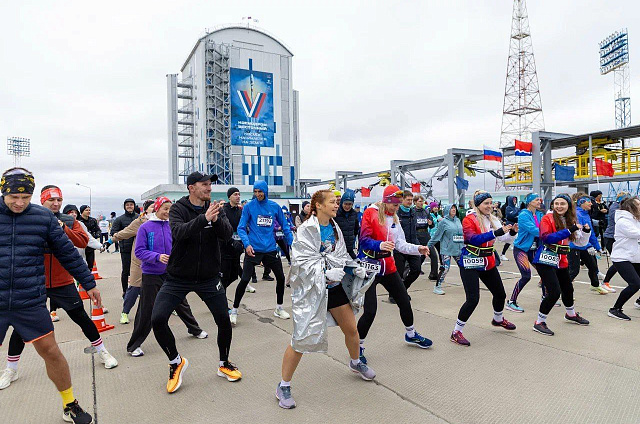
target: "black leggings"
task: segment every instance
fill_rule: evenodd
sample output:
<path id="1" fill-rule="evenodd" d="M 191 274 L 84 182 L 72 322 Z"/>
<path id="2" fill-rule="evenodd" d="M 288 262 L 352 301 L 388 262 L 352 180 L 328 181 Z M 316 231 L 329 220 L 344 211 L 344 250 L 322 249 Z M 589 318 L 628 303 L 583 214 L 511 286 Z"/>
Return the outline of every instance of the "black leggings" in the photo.
<path id="1" fill-rule="evenodd" d="M 613 262 L 607 271 L 603 282 L 605 283 L 609 283 L 613 277 L 614 277 L 617 272 L 616 268 L 614 263 Z M 608 251 L 611 255 L 612 251 L 613 244 L 615 240 L 611 238 L 604 238 L 604 245 L 607 251 Z"/>
<path id="2" fill-rule="evenodd" d="M 235 296 L 233 306 L 236 310 L 239 306 L 248 284 L 251 279 L 257 265 L 262 262 L 266 272 L 267 267 L 273 271 L 276 279 L 276 285 L 277 305 L 283 305 L 285 286 L 285 278 L 280 257 L 275 250 L 271 252 L 263 253 L 256 252 L 253 257 L 246 254 L 244 258 L 242 277 L 236 288 Z"/>
<path id="3" fill-rule="evenodd" d="M 405 255 L 395 250 L 394 250 L 393 254 L 398 274 L 402 277 L 404 276 L 406 263 L 409 267 L 409 270 L 407 274 L 404 278 L 403 283 L 407 290 L 415 280 L 416 281 L 420 274 L 421 256 L 411 255 Z"/>
<path id="4" fill-rule="evenodd" d="M 88 246 L 85 250 L 86 261 L 90 272 L 93 270 L 93 267 L 95 259 L 95 250 L 92 248 L 88 248 Z"/>
<path id="5" fill-rule="evenodd" d="M 357 324 L 358 331 L 360 339 L 365 339 L 375 318 L 377 310 L 377 298 L 376 289 L 378 284 L 381 284 L 395 300 L 400 312 L 401 319 L 406 328 L 413 325 L 414 319 L 408 294 L 401 278 L 397 271 L 394 273 L 382 276 L 378 276 L 374 281 L 365 294 L 363 309 L 363 313 Z"/>
<path id="6" fill-rule="evenodd" d="M 83 308 L 83 306 L 66 311 L 71 320 L 79 326 L 84 334 L 90 342 L 94 342 L 101 338 L 96 326 Z M 18 332 L 14 330 L 11 336 L 9 344 L 8 353 L 9 356 L 17 356 L 22 354 L 25 344 Z"/>
<path id="7" fill-rule="evenodd" d="M 568 268 L 557 268 L 536 263 L 535 267 L 541 279 L 543 288 L 545 295 L 540 305 L 539 311 L 544 315 L 548 315 L 554 306 L 558 299 L 562 296 L 562 301 L 565 307 L 572 307 L 574 303 L 573 297 L 574 293 L 574 289 Z"/>
<path id="8" fill-rule="evenodd" d="M 636 263 L 632 263 L 628 261 L 622 262 L 614 262 L 615 267 L 625 281 L 627 282 L 628 286 L 621 291 L 616 302 L 615 303 L 614 308 L 621 309 L 626 302 L 640 289 L 640 264 Z"/>
<path id="9" fill-rule="evenodd" d="M 156 298 L 152 313 L 151 321 L 155 337 L 160 346 L 170 360 L 174 360 L 178 355 L 174 336 L 169 326 L 169 319 L 173 310 L 183 301 L 188 293 L 195 292 L 205 303 L 211 312 L 218 329 L 217 343 L 221 362 L 228 360 L 232 337 L 232 330 L 227 307 L 228 306 L 225 291 L 221 282 L 216 279 L 203 282 L 198 282 L 179 280 L 167 277 Z"/>
<path id="10" fill-rule="evenodd" d="M 468 270 L 459 266 L 460 273 L 466 296 L 466 300 L 460 309 L 458 316 L 458 320 L 466 323 L 479 303 L 480 294 L 479 281 L 482 281 L 493 295 L 492 303 L 494 311 L 499 312 L 503 310 L 506 298 L 506 293 L 499 273 L 496 267 L 486 271 Z"/>
<path id="11" fill-rule="evenodd" d="M 502 251 L 502 255 L 504 256 L 508 250 L 510 246 L 510 244 L 509 243 L 505 243 L 503 248 Z"/>
<path id="12" fill-rule="evenodd" d="M 591 285 L 595 288 L 599 286 L 597 263 L 595 257 L 586 250 L 575 249 L 571 249 L 567 256 L 568 262 L 568 267 L 570 282 L 572 282 L 580 272 L 580 263 L 584 262 L 588 269 L 588 273 Z"/>
<path id="13" fill-rule="evenodd" d="M 131 258 L 131 251 L 127 252 L 121 250 L 120 253 L 122 267 L 121 278 L 121 283 L 123 294 L 123 298 L 128 286 L 128 279 L 130 274 Z"/>
<path id="14" fill-rule="evenodd" d="M 291 262 L 290 256 L 289 247 L 285 241 L 284 239 L 278 239 L 279 240 L 276 240 L 277 245 L 278 245 L 288 261 L 289 262 Z"/>

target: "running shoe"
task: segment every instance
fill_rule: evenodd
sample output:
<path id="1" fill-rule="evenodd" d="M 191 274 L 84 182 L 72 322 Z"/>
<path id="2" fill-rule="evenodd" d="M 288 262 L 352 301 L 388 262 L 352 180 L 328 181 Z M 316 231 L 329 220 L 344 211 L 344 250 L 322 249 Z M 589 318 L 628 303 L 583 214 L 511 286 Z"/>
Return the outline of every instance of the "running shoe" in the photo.
<path id="1" fill-rule="evenodd" d="M 144 356 L 144 353 L 142 349 L 138 347 L 134 351 L 130 352 L 128 352 L 130 356 L 135 357 L 139 357 Z"/>
<path id="2" fill-rule="evenodd" d="M 440 285 L 435 285 L 433 291 L 434 294 L 439 295 L 444 295 L 445 293 L 443 289 L 442 289 Z"/>
<path id="3" fill-rule="evenodd" d="M 178 316 L 178 313 L 174 310 L 173 312 L 172 310 L 172 315 L 174 316 Z"/>
<path id="4" fill-rule="evenodd" d="M 565 320 L 568 321 L 581 325 L 589 325 L 589 321 L 583 318 L 582 318 L 577 312 L 575 316 L 570 316 L 567 314 L 565 314 Z"/>
<path id="5" fill-rule="evenodd" d="M 592 286 L 590 290 L 598 293 L 604 295 L 610 293 L 601 285 L 594 287 Z"/>
<path id="6" fill-rule="evenodd" d="M 129 318 L 127 313 L 122 312 L 121 315 L 120 324 L 128 324 L 130 323 Z"/>
<path id="7" fill-rule="evenodd" d="M 405 342 L 408 344 L 416 345 L 417 346 L 424 349 L 430 348 L 432 344 L 431 340 L 422 336 L 416 331 L 415 330 L 415 334 L 413 337 L 409 337 L 405 332 Z"/>
<path id="8" fill-rule="evenodd" d="M 233 326 L 237 325 L 237 315 L 238 317 L 237 311 L 229 311 L 229 316 L 232 327 Z"/>
<path id="9" fill-rule="evenodd" d="M 429 280 L 433 281 L 437 281 L 438 276 L 433 274 L 429 274 L 428 277 Z"/>
<path id="10" fill-rule="evenodd" d="M 609 283 L 603 283 L 601 286 L 605 288 L 609 293 L 614 293 L 617 291 L 609 285 L 611 284 Z"/>
<path id="11" fill-rule="evenodd" d="M 242 374 L 235 365 L 229 362 L 230 361 L 225 361 L 222 366 L 219 367 L 217 374 L 221 377 L 226 378 L 228 381 L 233 382 L 240 380 L 242 378 Z"/>
<path id="12" fill-rule="evenodd" d="M 90 424 L 94 422 L 91 415 L 83 410 L 79 405 L 77 400 L 74 400 L 73 402 L 66 405 L 63 412 L 63 420 L 66 422 L 70 422 L 76 424 Z"/>
<path id="13" fill-rule="evenodd" d="M 460 331 L 455 331 L 450 335 L 450 340 L 455 343 L 466 347 L 470 346 L 470 342 L 466 339 Z"/>
<path id="14" fill-rule="evenodd" d="M 634 302 L 634 306 L 636 309 L 640 309 L 640 298 Z"/>
<path id="15" fill-rule="evenodd" d="M 255 293 L 256 291 L 256 289 L 252 286 L 249 284 L 248 283 L 245 291 L 249 293 Z"/>
<path id="16" fill-rule="evenodd" d="M 535 322 L 537 323 L 534 323 L 533 330 L 539 333 L 544 335 L 553 336 L 554 332 L 548 328 L 546 322 L 539 323 Z"/>
<path id="17" fill-rule="evenodd" d="M 59 322 L 60 320 L 61 319 L 57 316 L 57 312 L 56 311 L 52 311 L 50 314 L 52 322 Z"/>
<path id="18" fill-rule="evenodd" d="M 204 339 L 208 338 L 208 333 L 207 333 L 203 330 L 198 334 L 193 336 L 199 339 Z"/>
<path id="19" fill-rule="evenodd" d="M 98 355 L 100 362 L 104 364 L 105 369 L 110 369 L 114 368 L 118 366 L 118 363 L 116 359 L 105 349 L 104 349 L 100 351 L 99 350 Z"/>
<path id="20" fill-rule="evenodd" d="M 600 280 L 604 280 L 605 276 L 606 278 L 605 274 L 601 273 L 603 272 L 598 271 L 598 279 Z"/>
<path id="21" fill-rule="evenodd" d="M 624 314 L 622 309 L 612 308 L 610 308 L 608 312 L 608 316 L 621 320 L 630 321 L 631 319 L 630 317 L 625 314 Z M 1 383 L 1 377 L 0 380 L 0 388 L 2 388 Z"/>
<path id="22" fill-rule="evenodd" d="M 274 277 L 272 277 L 269 275 L 263 275 L 262 280 L 267 281 L 274 281 Z"/>
<path id="23" fill-rule="evenodd" d="M 364 352 L 365 348 L 361 347 L 359 347 L 359 357 L 360 361 L 366 365 L 367 363 L 367 359 L 364 354 Z"/>
<path id="24" fill-rule="evenodd" d="M 0 376 L 0 390 L 7 388 L 10 384 L 18 379 L 17 371 L 10 368 L 6 368 Z"/>
<path id="25" fill-rule="evenodd" d="M 274 316 L 275 316 L 284 320 L 289 319 L 291 315 L 282 308 L 276 308 L 274 311 Z"/>
<path id="26" fill-rule="evenodd" d="M 350 360 L 349 367 L 352 372 L 360 374 L 361 378 L 367 381 L 370 381 L 374 379 L 376 375 L 375 371 L 360 361 L 355 366 Z"/>
<path id="27" fill-rule="evenodd" d="M 507 330 L 515 330 L 516 328 L 515 324 L 514 324 L 503 318 L 502 322 L 498 322 L 493 319 L 492 318 L 491 324 L 494 326 L 501 327 Z"/>
<path id="28" fill-rule="evenodd" d="M 500 256 L 501 261 L 509 261 L 509 258 L 505 255 L 504 254 Z"/>
<path id="29" fill-rule="evenodd" d="M 511 311 L 519 313 L 523 313 L 524 311 L 524 309 L 517 304 L 517 301 L 508 301 L 506 304 L 505 308 Z"/>
<path id="30" fill-rule="evenodd" d="M 168 393 L 173 393 L 177 391 L 180 387 L 182 383 L 184 373 L 188 367 L 189 363 L 187 359 L 183 357 L 180 364 L 169 364 L 170 371 L 169 378 L 166 388 Z"/>
<path id="31" fill-rule="evenodd" d="M 253 276 L 251 281 L 253 284 L 257 284 L 257 276 L 255 279 Z"/>
<path id="32" fill-rule="evenodd" d="M 276 391 L 276 397 L 279 401 L 279 406 L 284 409 L 292 409 L 296 407 L 296 403 L 291 394 L 291 386 L 282 386 L 279 382 Z"/>
<path id="33" fill-rule="evenodd" d="M 394 298 L 390 295 L 389 294 L 388 301 L 388 302 L 392 304 L 396 304 L 396 302 Z"/>

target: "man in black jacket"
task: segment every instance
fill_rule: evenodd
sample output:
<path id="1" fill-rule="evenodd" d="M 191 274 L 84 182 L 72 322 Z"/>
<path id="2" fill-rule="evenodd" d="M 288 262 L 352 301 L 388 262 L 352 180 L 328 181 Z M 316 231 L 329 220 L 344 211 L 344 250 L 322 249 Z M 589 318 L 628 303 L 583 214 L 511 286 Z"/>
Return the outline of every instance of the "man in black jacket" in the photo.
<path id="1" fill-rule="evenodd" d="M 119 242 L 119 248 L 121 256 L 122 269 L 121 276 L 121 282 L 123 293 L 123 298 L 128 286 L 128 279 L 130 274 L 131 254 L 133 243 L 133 238 Z M 124 201 L 124 207 L 125 213 L 114 220 L 110 234 L 111 236 L 127 227 L 133 221 L 140 215 L 135 212 L 136 206 L 135 201 L 129 198 Z"/>
<path id="2" fill-rule="evenodd" d="M 77 219 L 84 224 L 87 230 L 92 237 L 96 239 L 100 239 L 101 231 L 99 227 L 96 219 L 90 216 L 91 212 L 90 206 L 86 205 L 81 205 L 79 210 L 80 214 Z M 95 249 L 87 246 L 85 249 L 85 255 L 87 264 L 89 269 L 93 271 L 93 267 L 95 259 Z"/>
<path id="3" fill-rule="evenodd" d="M 170 361 L 170 373 L 167 388 L 167 393 L 174 393 L 181 386 L 184 372 L 188 366 L 188 360 L 179 355 L 173 335 L 168 324 L 171 313 L 190 292 L 194 292 L 204 301 L 211 312 L 218 327 L 218 335 L 217 340 L 220 357 L 218 375 L 232 381 L 238 381 L 243 375 L 228 359 L 232 336 L 232 329 L 229 317 L 225 289 L 220 279 L 220 255 L 219 240 L 226 243 L 232 238 L 233 230 L 219 203 L 210 201 L 211 189 L 211 176 L 195 172 L 187 176 L 187 186 L 190 194 L 178 200 L 171 208 L 169 217 L 172 239 L 172 248 L 167 267 L 167 277 L 156 298 L 152 314 L 152 325 L 156 339 Z"/>
<path id="4" fill-rule="evenodd" d="M 86 290 L 95 305 L 101 308 L 101 300 L 92 275 L 62 227 L 64 223 L 56 218 L 47 208 L 30 204 L 35 185 L 33 174 L 22 168 L 13 168 L 6 171 L 0 180 L 0 245 L 0 345 L 10 325 L 19 333 L 25 342 L 32 342 L 37 352 L 45 362 L 48 374 L 62 397 L 65 421 L 76 423 L 90 424 L 93 418 L 80 407 L 74 396 L 68 363 L 56 343 L 53 326 L 46 304 L 44 253 L 47 246 L 60 263 Z"/>
<path id="5" fill-rule="evenodd" d="M 340 202 L 340 206 L 334 219 L 342 231 L 348 254 L 354 259 L 357 257 L 357 252 L 355 249 L 355 242 L 360 232 L 358 214 L 353 208 L 355 200 L 355 193 L 353 190 L 347 189 L 341 198 Z"/>
<path id="6" fill-rule="evenodd" d="M 237 187 L 231 187 L 227 192 L 228 202 L 224 204 L 223 211 L 229 222 L 232 228 L 233 232 L 232 238 L 226 242 L 220 239 L 221 258 L 222 260 L 221 266 L 222 280 L 225 289 L 243 274 L 240 262 L 240 257 L 244 251 L 244 247 L 237 233 L 238 226 L 242 213 L 242 209 L 240 206 L 240 193 Z M 254 294 L 256 290 L 249 284 L 246 291 Z"/>
<path id="7" fill-rule="evenodd" d="M 415 209 L 413 207 L 413 193 L 405 189 L 403 195 L 403 199 L 397 213 L 407 242 L 414 244 L 419 245 L 417 229 L 417 217 Z M 394 249 L 394 260 L 399 274 L 403 279 L 404 284 L 407 290 L 411 285 L 420 275 L 421 263 L 421 255 L 406 255 Z M 407 263 L 409 267 L 409 271 L 405 274 L 405 267 Z M 389 301 L 394 303 L 393 299 L 390 295 Z"/>

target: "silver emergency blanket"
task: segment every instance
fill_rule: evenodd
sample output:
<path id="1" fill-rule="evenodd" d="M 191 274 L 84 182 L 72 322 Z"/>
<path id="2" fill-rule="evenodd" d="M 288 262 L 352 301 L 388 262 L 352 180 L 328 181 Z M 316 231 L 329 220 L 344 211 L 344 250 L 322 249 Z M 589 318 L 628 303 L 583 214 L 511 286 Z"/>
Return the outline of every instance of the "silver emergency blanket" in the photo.
<path id="1" fill-rule="evenodd" d="M 352 260 L 346 250 L 344 239 L 339 227 L 334 223 L 339 235 L 334 251 L 320 252 L 321 240 L 319 223 L 316 217 L 312 215 L 297 230 L 296 237 L 292 245 L 291 254 L 291 266 L 288 277 L 292 293 L 292 309 L 294 326 L 291 344 L 294 350 L 302 353 L 319 352 L 328 352 L 327 327 L 331 325 L 337 325 L 331 314 L 327 311 L 328 289 L 324 271 L 332 268 L 357 267 L 359 262 Z M 364 294 L 375 278 L 375 273 L 368 273 L 365 279 L 347 273 L 341 282 L 355 315 L 358 313 L 364 301 Z"/>

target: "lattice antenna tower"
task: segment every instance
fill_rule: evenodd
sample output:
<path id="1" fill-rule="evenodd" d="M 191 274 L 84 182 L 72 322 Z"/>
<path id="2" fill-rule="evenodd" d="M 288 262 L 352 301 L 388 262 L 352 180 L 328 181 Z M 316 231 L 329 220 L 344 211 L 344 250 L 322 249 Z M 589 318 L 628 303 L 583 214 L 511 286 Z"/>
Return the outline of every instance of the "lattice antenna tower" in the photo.
<path id="1" fill-rule="evenodd" d="M 615 128 L 624 128 L 631 125 L 630 88 L 629 54 L 628 41 L 628 32 L 626 28 L 615 32 L 606 38 L 599 44 L 600 59 L 600 72 L 603 76 L 613 71 L 614 77 Z"/>
<path id="2" fill-rule="evenodd" d="M 29 157 L 31 152 L 30 149 L 30 139 L 21 137 L 7 137 L 7 151 L 8 155 L 13 156 L 14 167 L 20 165 L 20 157 Z"/>

